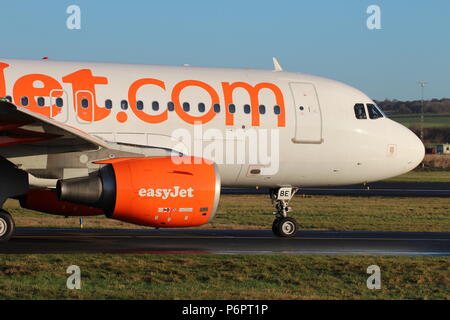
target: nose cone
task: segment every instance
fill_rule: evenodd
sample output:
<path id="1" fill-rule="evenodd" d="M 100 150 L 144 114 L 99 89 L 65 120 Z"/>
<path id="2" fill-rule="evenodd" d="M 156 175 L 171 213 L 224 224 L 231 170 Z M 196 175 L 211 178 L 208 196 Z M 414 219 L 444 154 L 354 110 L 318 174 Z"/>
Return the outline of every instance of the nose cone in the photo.
<path id="1" fill-rule="evenodd" d="M 425 149 L 424 145 L 420 139 L 410 130 L 404 127 L 404 130 L 407 130 L 403 136 L 399 145 L 399 151 L 398 149 L 399 157 L 400 161 L 403 161 L 405 168 L 405 172 L 411 171 L 419 165 L 423 161 L 425 153 Z"/>

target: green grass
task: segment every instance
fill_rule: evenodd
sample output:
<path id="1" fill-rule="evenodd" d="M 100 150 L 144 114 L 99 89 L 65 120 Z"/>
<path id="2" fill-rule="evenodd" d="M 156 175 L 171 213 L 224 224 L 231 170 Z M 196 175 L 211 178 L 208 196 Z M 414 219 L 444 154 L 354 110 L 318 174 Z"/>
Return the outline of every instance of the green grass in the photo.
<path id="1" fill-rule="evenodd" d="M 431 257 L 336 256 L 296 255 L 136 255 L 79 254 L 75 255 L 0 255 L 0 299 L 450 299 L 450 279 L 449 258 Z M 310 197 L 296 196 L 291 204 L 295 209 L 293 215 L 299 220 L 302 230 L 387 230 L 410 231 L 450 231 L 450 201 L 446 198 L 379 198 L 322 196 Z M 267 195 L 223 195 L 216 218 L 207 228 L 269 229 L 273 218 L 270 200 Z M 9 211 L 13 213 L 18 226 L 46 226 L 77 227 L 77 219 L 46 215 L 19 208 L 17 202 L 9 201 L 7 205 Z M 80 266 L 82 275 L 82 290 L 70 290 L 66 289 L 67 267 L 73 264 Z M 380 266 L 382 274 L 382 290 L 370 290 L 366 288 L 367 267 L 373 264 Z M 86 227 L 119 227 L 134 228 L 135 226 L 100 217 L 89 217 L 85 219 Z"/>
<path id="2" fill-rule="evenodd" d="M 410 198 L 346 197 L 320 196 L 304 197 L 296 196 L 290 204 L 295 209 L 292 214 L 299 222 L 301 228 L 305 230 L 361 230 L 384 231 L 450 231 L 450 201 L 446 198 Z M 231 196 L 223 197 L 219 207 L 219 212 L 216 218 L 212 223 L 213 228 L 232 223 L 242 227 L 246 225 L 267 228 L 271 224 L 273 217 L 267 212 L 271 202 L 263 196 L 246 195 L 244 196 Z"/>
<path id="3" fill-rule="evenodd" d="M 424 128 L 441 127 L 450 127 L 450 114 L 424 114 Z M 414 127 L 420 127 L 421 119 L 420 114 L 411 115 L 393 115 L 389 116 L 389 118 L 398 122 L 408 127 L 416 126 Z"/>
<path id="4" fill-rule="evenodd" d="M 408 173 L 385 181 L 389 182 L 431 182 L 450 183 L 450 171 L 412 171 Z"/>
<path id="5" fill-rule="evenodd" d="M 298 220 L 301 230 L 360 230 L 383 231 L 421 231 L 450 232 L 450 202 L 448 198 L 417 198 L 347 197 L 319 196 L 303 197 L 297 194 L 290 204 L 293 208 L 292 216 Z M 273 219 L 271 201 L 267 195 L 222 195 L 217 215 L 211 223 L 203 227 L 209 228 L 246 229 L 270 229 Z M 67 219 L 63 217 L 48 215 L 20 208 L 16 202 L 9 201 L 5 208 L 12 213 L 18 227 L 78 227 L 78 219 L 73 217 Z M 85 227 L 90 228 L 134 228 L 138 226 L 100 217 L 84 217 Z"/>
<path id="6" fill-rule="evenodd" d="M 90 255 L 0 255 L 0 299 L 450 299 L 450 291 L 448 286 L 450 279 L 449 259 L 436 257 L 335 256 L 291 255 L 276 256 L 246 255 L 109 255 L 98 254 Z M 81 290 L 67 290 L 66 285 L 67 276 L 66 268 L 73 263 L 81 268 Z M 367 276 L 366 269 L 374 263 L 381 268 L 381 290 L 369 290 L 366 285 Z"/>

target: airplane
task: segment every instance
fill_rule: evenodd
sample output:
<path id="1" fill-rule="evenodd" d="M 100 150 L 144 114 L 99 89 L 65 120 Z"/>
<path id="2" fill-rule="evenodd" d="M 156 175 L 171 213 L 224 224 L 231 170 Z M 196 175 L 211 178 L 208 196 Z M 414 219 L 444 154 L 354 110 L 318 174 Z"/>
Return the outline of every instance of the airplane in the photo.
<path id="1" fill-rule="evenodd" d="M 54 61 L 50 59 L 36 60 L 0 59 L 0 203 L 2 208 L 8 198 L 19 200 L 22 207 L 46 213 L 65 216 L 87 216 L 100 215 L 138 225 L 159 228 L 175 228 L 201 226 L 211 221 L 216 214 L 222 187 L 267 187 L 275 210 L 272 231 L 277 237 L 295 237 L 299 224 L 290 215 L 289 201 L 300 188 L 362 184 L 394 177 L 413 170 L 424 159 L 424 145 L 412 131 L 387 117 L 371 98 L 360 91 L 340 82 L 316 76 L 284 71 L 274 57 L 274 69 L 270 70 L 144 65 Z M 7 242 L 14 233 L 15 223 L 8 211 L 0 210 L 0 241 Z"/>

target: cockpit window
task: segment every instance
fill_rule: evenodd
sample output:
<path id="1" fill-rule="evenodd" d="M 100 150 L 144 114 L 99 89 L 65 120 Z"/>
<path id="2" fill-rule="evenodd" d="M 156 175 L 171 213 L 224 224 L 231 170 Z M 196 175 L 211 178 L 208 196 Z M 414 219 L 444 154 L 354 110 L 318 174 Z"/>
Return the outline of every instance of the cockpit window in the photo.
<path id="1" fill-rule="evenodd" d="M 365 109 L 364 104 L 358 103 L 360 104 L 355 104 L 354 109 L 356 118 L 359 119 L 367 119 L 367 117 Z"/>
<path id="2" fill-rule="evenodd" d="M 368 111 L 370 119 L 376 119 L 384 117 L 384 115 L 380 109 L 376 106 L 373 104 L 367 104 Z"/>

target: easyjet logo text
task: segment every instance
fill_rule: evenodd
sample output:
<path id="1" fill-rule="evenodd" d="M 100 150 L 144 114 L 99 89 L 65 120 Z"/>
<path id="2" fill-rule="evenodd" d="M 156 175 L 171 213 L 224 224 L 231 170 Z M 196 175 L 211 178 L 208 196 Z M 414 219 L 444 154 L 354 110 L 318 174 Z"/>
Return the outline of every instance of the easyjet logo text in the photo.
<path id="1" fill-rule="evenodd" d="M 165 189 L 161 188 L 156 189 L 152 188 L 143 188 L 139 189 L 138 193 L 140 197 L 150 197 L 161 198 L 164 200 L 170 198 L 168 197 L 175 198 L 179 198 L 177 197 L 183 198 L 187 197 L 191 198 L 194 197 L 194 189 L 190 187 L 190 188 L 185 189 L 178 187 L 180 186 L 175 186 L 172 188 Z"/>
<path id="2" fill-rule="evenodd" d="M 234 103 L 233 94 L 237 90 L 248 95 L 252 126 L 260 126 L 260 114 L 258 110 L 260 103 L 259 95 L 262 90 L 267 90 L 271 93 L 280 109 L 277 113 L 277 127 L 285 127 L 285 103 L 282 91 L 277 85 L 267 82 L 263 82 L 252 85 L 248 83 L 239 81 L 235 82 L 220 82 L 219 91 L 208 83 L 197 80 L 184 80 L 174 84 L 171 88 L 167 88 L 166 81 L 154 78 L 141 78 L 130 83 L 126 94 L 131 111 L 139 119 L 147 123 L 162 123 L 168 119 L 168 109 L 161 109 L 158 114 L 151 114 L 138 107 L 137 93 L 143 86 L 152 86 L 168 95 L 173 104 L 173 111 L 184 121 L 190 124 L 198 123 L 205 124 L 212 120 L 217 114 L 212 107 L 216 104 L 221 104 L 225 113 L 225 121 L 227 126 L 234 126 L 234 114 L 228 110 L 228 106 Z M 95 75 L 91 69 L 80 69 L 56 79 L 46 74 L 34 73 L 26 74 L 20 77 L 8 89 L 5 76 L 10 68 L 10 64 L 0 63 L 0 97 L 5 97 L 7 92 L 12 92 L 12 100 L 17 105 L 48 117 L 54 117 L 61 113 L 61 108 L 57 107 L 55 101 L 58 97 L 63 97 L 65 92 L 70 92 L 70 102 L 78 118 L 90 122 L 100 121 L 111 116 L 113 110 L 98 105 L 96 91 L 96 86 L 106 86 L 110 84 L 110 80 L 107 76 Z M 201 89 L 210 97 L 211 104 L 202 115 L 195 115 L 184 110 L 180 97 L 183 91 L 190 87 L 195 87 Z M 119 110 L 115 115 L 117 121 L 122 124 L 128 120 L 128 113 Z M 37 100 L 40 96 L 48 98 L 44 105 L 38 105 Z M 28 100 L 27 105 L 22 105 L 21 100 L 25 96 Z M 71 88 L 63 87 L 63 83 Z"/>

